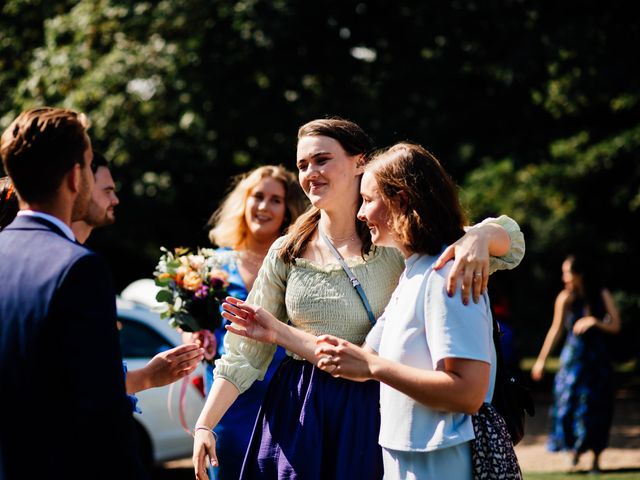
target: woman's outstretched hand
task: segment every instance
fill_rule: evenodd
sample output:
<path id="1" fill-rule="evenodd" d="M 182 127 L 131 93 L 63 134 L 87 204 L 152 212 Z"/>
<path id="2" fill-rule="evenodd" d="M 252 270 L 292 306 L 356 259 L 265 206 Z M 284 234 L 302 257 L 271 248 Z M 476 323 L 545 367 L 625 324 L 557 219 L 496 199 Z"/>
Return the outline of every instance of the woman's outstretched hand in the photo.
<path id="1" fill-rule="evenodd" d="M 238 335 L 266 343 L 277 343 L 277 337 L 278 327 L 282 325 L 280 321 L 267 311 L 262 308 L 248 304 L 234 297 L 227 297 L 222 305 L 223 309 L 222 316 L 234 324 L 225 326 L 226 330 Z"/>

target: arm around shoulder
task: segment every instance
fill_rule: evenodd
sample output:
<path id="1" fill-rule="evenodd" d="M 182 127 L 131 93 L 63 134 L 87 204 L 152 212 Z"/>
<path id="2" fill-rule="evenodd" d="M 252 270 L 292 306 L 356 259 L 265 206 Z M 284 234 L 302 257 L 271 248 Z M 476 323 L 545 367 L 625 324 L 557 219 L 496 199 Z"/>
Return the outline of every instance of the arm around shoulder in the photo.
<path id="1" fill-rule="evenodd" d="M 518 223 L 507 215 L 502 215 L 496 218 L 487 218 L 471 229 L 483 227 L 493 229 L 490 237 L 489 252 L 491 256 L 489 270 L 492 273 L 498 270 L 512 269 L 518 266 L 524 257 L 525 251 L 525 243 L 524 236 L 520 229 Z"/>

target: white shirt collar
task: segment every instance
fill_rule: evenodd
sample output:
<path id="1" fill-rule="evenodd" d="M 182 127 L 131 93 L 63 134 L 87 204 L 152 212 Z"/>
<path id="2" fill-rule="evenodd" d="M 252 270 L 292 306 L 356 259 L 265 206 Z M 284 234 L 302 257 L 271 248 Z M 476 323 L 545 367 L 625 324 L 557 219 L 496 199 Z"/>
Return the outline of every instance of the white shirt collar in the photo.
<path id="1" fill-rule="evenodd" d="M 28 216 L 41 218 L 46 220 L 52 223 L 58 227 L 72 242 L 76 241 L 75 235 L 69 226 L 56 217 L 46 213 L 32 210 L 20 210 L 17 215 L 20 216 Z"/>

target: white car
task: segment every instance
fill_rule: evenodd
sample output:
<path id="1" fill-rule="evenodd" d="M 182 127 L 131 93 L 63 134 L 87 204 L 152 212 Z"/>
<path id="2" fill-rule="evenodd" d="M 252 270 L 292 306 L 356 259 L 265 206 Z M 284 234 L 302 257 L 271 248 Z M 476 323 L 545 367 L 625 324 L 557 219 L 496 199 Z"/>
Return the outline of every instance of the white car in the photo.
<path id="1" fill-rule="evenodd" d="M 134 413 L 134 419 L 139 431 L 139 441 L 144 463 L 148 466 L 179 458 L 190 457 L 192 453 L 193 439 L 183 427 L 180 420 L 179 403 L 181 388 L 186 388 L 184 413 L 186 425 L 192 429 L 204 405 L 203 369 L 200 365 L 183 386 L 182 380 L 168 386 L 150 389 L 137 393 L 138 407 L 142 410 L 142 414 Z M 181 335 L 167 324 L 167 320 L 162 320 L 157 312 L 153 310 L 154 294 L 149 302 L 142 298 L 138 298 L 131 292 L 138 293 L 139 289 L 134 288 L 135 281 L 117 300 L 117 307 L 122 354 L 129 371 L 143 367 L 156 354 L 181 344 Z M 139 301 L 132 301 L 127 298 L 132 298 Z"/>

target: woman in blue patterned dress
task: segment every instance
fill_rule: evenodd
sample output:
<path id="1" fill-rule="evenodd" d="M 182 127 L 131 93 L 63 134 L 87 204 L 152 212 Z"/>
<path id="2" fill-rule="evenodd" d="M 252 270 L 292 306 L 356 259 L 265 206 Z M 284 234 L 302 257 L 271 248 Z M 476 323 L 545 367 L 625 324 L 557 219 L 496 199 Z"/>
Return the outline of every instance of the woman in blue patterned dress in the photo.
<path id="1" fill-rule="evenodd" d="M 217 252 L 224 259 L 223 268 L 228 274 L 228 294 L 237 298 L 246 299 L 265 255 L 271 245 L 304 210 L 308 204 L 294 174 L 279 166 L 261 166 L 237 178 L 235 186 L 211 217 L 209 237 L 212 243 L 218 246 Z M 264 397 L 270 378 L 285 355 L 284 350 L 279 348 L 262 381 L 255 382 L 251 388 L 244 392 L 227 412 L 214 430 L 218 438 L 218 450 L 223 453 L 225 460 L 214 472 L 216 480 L 237 480 L 258 411 Z M 209 352 L 209 358 L 218 358 L 225 353 L 223 340 L 226 332 L 224 324 L 214 332 L 216 342 L 210 342 L 214 351 Z M 213 363 L 207 363 L 205 379 L 205 388 L 207 395 L 213 384 Z M 195 341 L 205 344 L 206 333 L 198 332 L 192 335 Z"/>
<path id="2" fill-rule="evenodd" d="M 599 471 L 599 456 L 607 446 L 613 411 L 613 395 L 612 368 L 609 354 L 607 337 L 620 331 L 620 317 L 610 292 L 600 285 L 597 275 L 593 274 L 584 260 L 575 256 L 570 256 L 562 263 L 562 277 L 565 287 L 558 295 L 555 304 L 553 321 L 537 360 L 532 369 L 532 379 L 539 380 L 543 377 L 547 356 L 560 339 L 564 329 L 568 332 L 560 357 L 560 368 L 554 380 L 554 402 L 551 409 L 551 431 L 547 446 L 550 451 L 568 451 L 572 453 L 572 465 L 577 465 L 581 454 L 590 450 L 594 453 L 592 471 Z"/>

